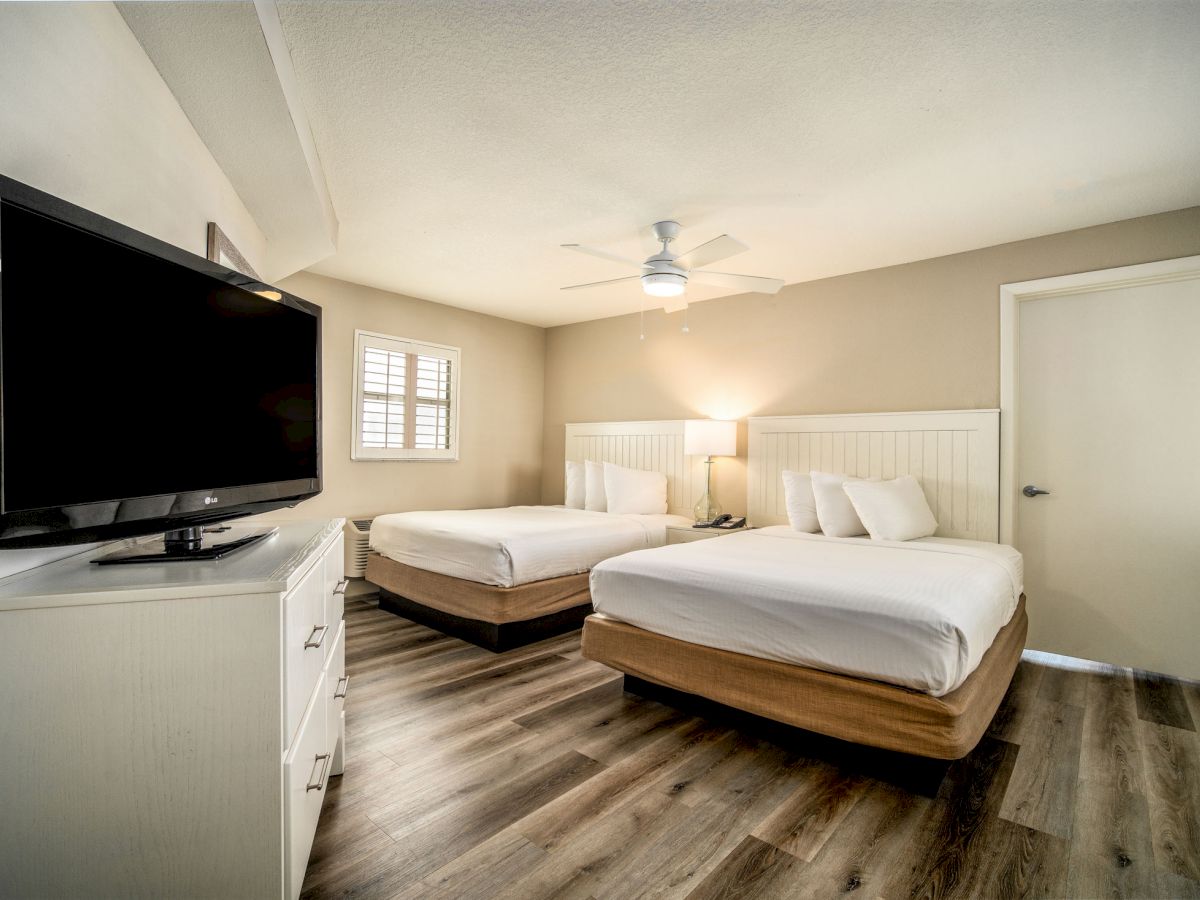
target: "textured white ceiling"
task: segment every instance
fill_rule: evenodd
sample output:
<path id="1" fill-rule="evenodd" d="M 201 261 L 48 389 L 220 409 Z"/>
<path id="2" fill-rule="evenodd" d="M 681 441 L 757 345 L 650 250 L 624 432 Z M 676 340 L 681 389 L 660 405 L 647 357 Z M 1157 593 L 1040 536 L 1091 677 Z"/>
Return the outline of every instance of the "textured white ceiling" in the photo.
<path id="1" fill-rule="evenodd" d="M 752 249 L 715 268 L 800 281 L 903 262 L 1200 203 L 1200 3 L 1183 2 L 828 2 L 513 2 L 280 3 L 280 16 L 341 227 L 339 251 L 314 269 L 333 276 L 546 326 L 638 310 L 642 295 L 637 283 L 561 294 L 559 286 L 626 275 L 619 266 L 558 248 L 579 241 L 640 258 L 650 250 L 644 226 L 670 216 L 684 223 L 681 250 L 728 231 Z M 721 289 L 691 286 L 690 300 L 721 296 Z"/>

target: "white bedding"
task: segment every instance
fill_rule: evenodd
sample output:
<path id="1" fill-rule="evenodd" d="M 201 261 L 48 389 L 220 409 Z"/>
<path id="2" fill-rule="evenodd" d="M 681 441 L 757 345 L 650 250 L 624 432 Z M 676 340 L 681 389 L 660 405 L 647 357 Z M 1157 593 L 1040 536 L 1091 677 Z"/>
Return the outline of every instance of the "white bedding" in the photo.
<path id="1" fill-rule="evenodd" d="M 591 597 L 598 613 L 644 629 L 695 644 L 887 682 L 941 696 L 957 688 L 975 668 L 1001 628 L 1013 617 L 1023 588 L 1022 555 L 1007 545 L 936 537 L 904 542 L 876 541 L 866 538 L 837 538 L 798 532 L 787 526 L 773 526 L 738 534 L 629 554 L 598 564 L 591 573 Z"/>
<path id="2" fill-rule="evenodd" d="M 378 516 L 371 525 L 370 548 L 392 560 L 425 570 L 490 585 L 509 587 L 559 576 L 584 572 L 609 557 L 635 550 L 663 546 L 668 525 L 691 524 L 691 519 L 673 515 L 628 515 L 546 506 L 522 506 L 494 509 L 407 512 Z"/>

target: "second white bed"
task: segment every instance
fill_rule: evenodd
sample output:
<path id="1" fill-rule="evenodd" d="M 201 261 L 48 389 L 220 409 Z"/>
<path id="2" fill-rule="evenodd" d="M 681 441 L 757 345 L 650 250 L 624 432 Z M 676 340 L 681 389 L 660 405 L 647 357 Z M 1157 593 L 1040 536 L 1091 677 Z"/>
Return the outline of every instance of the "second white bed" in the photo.
<path id="1" fill-rule="evenodd" d="M 772 526 L 745 533 L 628 554 L 598 564 L 591 573 L 591 593 L 596 612 L 644 629 L 695 644 L 882 681 L 941 696 L 957 688 L 976 667 L 998 632 L 1012 617 L 1023 589 L 1021 555 L 1010 546 L 944 538 L 891 542 L 800 533 L 786 526 Z"/>
<path id="2" fill-rule="evenodd" d="M 490 585 L 510 587 L 550 578 L 585 572 L 603 560 L 629 551 L 663 546 L 668 525 L 691 524 L 691 520 L 677 515 L 629 515 L 545 506 L 520 506 L 492 509 L 405 512 L 380 516 L 373 521 L 370 536 L 370 549 L 397 562 L 436 573 Z"/>

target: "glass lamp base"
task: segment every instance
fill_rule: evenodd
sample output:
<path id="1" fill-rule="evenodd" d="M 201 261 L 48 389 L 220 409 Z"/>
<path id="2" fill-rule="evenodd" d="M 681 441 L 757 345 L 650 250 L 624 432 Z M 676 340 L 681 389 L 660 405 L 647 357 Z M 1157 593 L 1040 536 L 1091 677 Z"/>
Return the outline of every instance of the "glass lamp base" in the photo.
<path id="1" fill-rule="evenodd" d="M 707 491 L 697 503 L 693 509 L 694 516 L 697 523 L 708 523 L 721 514 L 722 509 L 713 496 Z"/>

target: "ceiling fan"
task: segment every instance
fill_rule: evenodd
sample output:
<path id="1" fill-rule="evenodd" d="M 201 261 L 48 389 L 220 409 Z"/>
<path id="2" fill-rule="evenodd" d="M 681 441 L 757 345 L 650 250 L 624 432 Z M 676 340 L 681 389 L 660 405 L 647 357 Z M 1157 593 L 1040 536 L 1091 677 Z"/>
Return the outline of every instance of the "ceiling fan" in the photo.
<path id="1" fill-rule="evenodd" d="M 644 293 L 663 299 L 665 312 L 673 312 L 688 306 L 684 294 L 689 280 L 744 291 L 776 294 L 785 283 L 782 279 L 717 272 L 700 268 L 748 250 L 747 246 L 728 235 L 722 235 L 677 256 L 668 249 L 679 233 L 681 225 L 674 221 L 660 221 L 651 226 L 654 236 L 662 245 L 661 250 L 641 262 L 580 244 L 562 244 L 563 247 L 593 256 L 637 267 L 643 270 L 641 274 L 597 282 L 567 286 L 561 290 L 573 290 L 612 284 L 640 279 Z"/>

